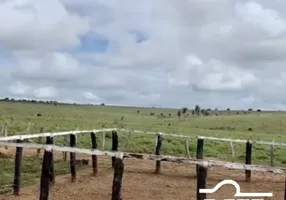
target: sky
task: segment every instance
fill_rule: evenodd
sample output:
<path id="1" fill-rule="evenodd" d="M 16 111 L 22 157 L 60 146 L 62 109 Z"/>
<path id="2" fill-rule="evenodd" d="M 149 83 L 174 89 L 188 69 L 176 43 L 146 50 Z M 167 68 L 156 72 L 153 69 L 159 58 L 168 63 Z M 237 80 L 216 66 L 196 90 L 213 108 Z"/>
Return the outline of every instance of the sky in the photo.
<path id="1" fill-rule="evenodd" d="M 286 0 L 261 0 L 257 1 L 237 0 L 101 0 L 0 0 L 0 85 L 0 97 L 21 98 L 67 102 L 139 106 L 184 107 L 193 107 L 197 104 L 204 108 L 239 109 L 257 108 L 282 110 L 286 108 Z"/>

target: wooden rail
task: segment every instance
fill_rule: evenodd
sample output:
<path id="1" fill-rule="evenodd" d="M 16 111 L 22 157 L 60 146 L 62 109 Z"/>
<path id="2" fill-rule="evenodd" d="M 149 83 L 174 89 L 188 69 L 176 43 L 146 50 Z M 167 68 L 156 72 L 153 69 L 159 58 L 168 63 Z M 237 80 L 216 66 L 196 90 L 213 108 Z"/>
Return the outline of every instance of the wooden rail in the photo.
<path id="1" fill-rule="evenodd" d="M 118 131 L 116 132 L 120 133 L 125 132 L 129 132 L 135 134 L 143 134 L 154 135 L 161 134 L 162 136 L 173 137 L 181 138 L 186 139 L 191 138 L 196 139 L 200 139 L 216 141 L 228 142 L 237 143 L 245 143 L 249 141 L 250 143 L 255 144 L 259 144 L 273 146 L 281 146 L 286 147 L 286 143 L 280 142 L 253 140 L 235 139 L 227 138 L 213 137 L 209 136 L 191 135 L 174 134 L 159 132 L 146 131 L 129 129 L 108 128 L 104 129 L 83 130 L 73 131 L 53 132 L 37 133 L 25 135 L 19 135 L 3 137 L 0 137 L 0 141 L 8 141 L 20 139 L 21 140 L 34 138 L 45 137 L 51 136 L 50 137 L 69 135 L 72 134 L 85 134 L 93 132 L 96 134 L 104 132 Z"/>
<path id="2" fill-rule="evenodd" d="M 124 152 L 102 151 L 94 149 L 87 149 L 72 147 L 64 147 L 53 145 L 38 144 L 24 143 L 8 143 L 0 142 L 0 145 L 5 145 L 13 147 L 17 147 L 37 149 L 44 149 L 48 151 L 54 150 L 57 151 L 77 153 L 92 155 L 102 156 L 117 157 L 132 158 L 146 160 L 163 161 L 168 162 L 181 163 L 196 164 L 201 165 L 205 167 L 222 167 L 230 169 L 255 171 L 262 172 L 269 172 L 273 173 L 282 174 L 286 172 L 286 168 L 280 168 L 267 166 L 257 165 L 252 165 L 222 161 L 214 160 L 194 159 L 183 157 L 164 155 L 146 154 L 134 153 Z"/>
<path id="3" fill-rule="evenodd" d="M 96 133 L 104 132 L 108 132 L 116 130 L 115 128 L 106 128 L 108 129 L 103 129 L 85 130 L 71 131 L 55 132 L 51 132 L 39 133 L 23 135 L 17 135 L 4 137 L 0 137 L 0 141 L 6 141 L 17 140 L 17 139 L 21 140 L 34 138 L 47 137 L 63 136 L 73 134 L 90 134 L 91 132 Z"/>
<path id="4" fill-rule="evenodd" d="M 286 143 L 279 142 L 275 142 L 256 140 L 248 140 L 238 139 L 224 138 L 207 136 L 203 136 L 197 135 L 198 136 L 190 135 L 184 135 L 177 133 L 179 134 L 172 134 L 160 132 L 155 132 L 138 130 L 126 129 L 114 129 L 120 133 L 121 132 L 131 132 L 131 133 L 155 135 L 160 134 L 163 136 L 181 138 L 187 138 L 200 139 L 216 141 L 228 142 L 239 143 L 245 143 L 249 141 L 250 143 L 255 144 L 260 144 L 272 146 L 281 146 L 286 147 Z"/>

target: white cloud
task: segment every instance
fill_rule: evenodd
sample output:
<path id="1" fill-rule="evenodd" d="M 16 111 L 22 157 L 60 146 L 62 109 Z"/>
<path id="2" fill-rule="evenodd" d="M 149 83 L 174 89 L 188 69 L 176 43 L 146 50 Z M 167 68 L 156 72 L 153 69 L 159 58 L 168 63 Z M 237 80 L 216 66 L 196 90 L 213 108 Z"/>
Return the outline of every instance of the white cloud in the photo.
<path id="1" fill-rule="evenodd" d="M 34 90 L 34 96 L 37 98 L 53 98 L 57 96 L 58 92 L 56 88 L 49 86 L 45 86 L 47 87 L 41 87 Z"/>
<path id="2" fill-rule="evenodd" d="M 99 97 L 91 92 L 84 92 L 83 95 L 86 99 L 90 100 L 94 100 L 98 101 L 99 99 Z"/>
<path id="3" fill-rule="evenodd" d="M 271 9 L 264 8 L 261 4 L 254 2 L 249 1 L 251 2 L 243 3 L 237 3 L 234 10 L 235 12 L 244 22 L 249 23 L 252 25 L 260 27 L 263 30 L 267 32 L 272 36 L 275 36 L 281 33 L 286 30 L 286 26 L 285 19 L 282 17 L 275 11 Z"/>
<path id="4" fill-rule="evenodd" d="M 245 107 L 274 108 L 285 107 L 285 63 L 286 51 L 285 12 L 286 2 L 280 1 L 214 0 L 210 1 L 200 0 L 161 0 L 153 1 L 125 0 L 121 1 L 85 0 L 80 1 L 72 0 L 12 0 L 0 2 L 0 44 L 0 59 L 4 62 L 0 62 L 0 83 L 9 87 L 0 90 L 1 97 L 10 96 L 51 99 L 60 101 L 91 102 L 101 101 L 107 104 L 157 106 L 193 106 L 198 103 L 205 107 L 221 107 L 240 108 Z M 100 42 L 91 40 L 89 46 L 95 50 L 87 50 L 86 46 L 80 46 L 80 37 L 88 33 L 93 39 L 104 38 L 108 44 L 104 52 Z"/>
<path id="5" fill-rule="evenodd" d="M 23 96 L 25 96 L 28 92 L 29 94 L 30 88 L 31 90 L 30 86 L 24 84 L 19 81 L 17 81 L 17 82 L 9 87 L 9 90 L 12 95 Z"/>
<path id="6" fill-rule="evenodd" d="M 78 36 L 87 32 L 88 28 L 88 21 L 76 15 L 69 13 L 63 5 L 57 0 L 43 0 L 39 1 L 35 0 L 12 0 L 0 3 L 0 25 L 1 29 L 0 36 L 0 43 L 9 49 L 32 49 L 36 51 L 40 49 L 55 49 L 77 45 L 80 42 Z"/>

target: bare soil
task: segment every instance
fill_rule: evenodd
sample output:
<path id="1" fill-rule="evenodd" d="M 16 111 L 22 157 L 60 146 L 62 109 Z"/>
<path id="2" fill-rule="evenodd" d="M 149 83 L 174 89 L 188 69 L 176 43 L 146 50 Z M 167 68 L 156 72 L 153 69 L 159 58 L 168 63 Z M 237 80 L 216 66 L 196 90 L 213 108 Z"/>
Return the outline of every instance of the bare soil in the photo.
<path id="1" fill-rule="evenodd" d="M 195 166 L 193 165 L 168 163 L 162 163 L 162 174 L 158 175 L 154 174 L 155 163 L 151 161 L 147 161 L 131 159 L 125 159 L 125 168 L 123 177 L 122 194 L 123 199 L 128 200 L 156 200 L 160 199 L 169 200 L 175 200 L 196 199 L 196 189 Z M 78 171 L 78 180 L 75 184 L 70 182 L 70 175 L 56 176 L 56 183 L 51 190 L 50 195 L 50 200 L 76 200 L 80 199 L 89 200 L 107 200 L 111 199 L 111 192 L 113 173 L 110 158 L 99 157 L 99 172 L 97 177 L 91 177 L 91 168 L 89 169 Z M 224 169 L 220 168 L 212 168 L 208 170 L 207 187 L 212 188 L 219 182 L 225 179 L 232 179 L 238 181 L 241 186 L 242 192 L 274 192 L 273 198 L 267 198 L 277 200 L 284 199 L 284 177 L 280 175 L 256 173 L 252 173 L 252 181 L 248 183 L 244 181 L 244 172 Z M 16 197 L 11 194 L 0 195 L 1 200 L 39 200 L 39 184 L 33 186 L 22 188 L 21 195 Z M 231 186 L 224 186 L 213 195 L 208 195 L 208 198 L 222 199 L 234 197 L 235 189 Z"/>

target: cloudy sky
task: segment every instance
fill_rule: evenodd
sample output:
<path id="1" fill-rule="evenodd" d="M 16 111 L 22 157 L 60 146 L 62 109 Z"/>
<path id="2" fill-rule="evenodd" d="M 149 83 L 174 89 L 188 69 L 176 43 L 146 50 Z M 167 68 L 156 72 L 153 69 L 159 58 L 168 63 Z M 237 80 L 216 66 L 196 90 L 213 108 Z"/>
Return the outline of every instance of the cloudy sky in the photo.
<path id="1" fill-rule="evenodd" d="M 177 107 L 185 106 L 192 107 L 196 104 L 212 108 L 245 108 L 282 109 L 286 108 L 286 0 L 262 0 L 258 1 L 234 0 L 89 0 L 0 0 L 0 73 L 0 97 L 24 98 L 73 102 L 115 104 L 119 105 Z"/>

